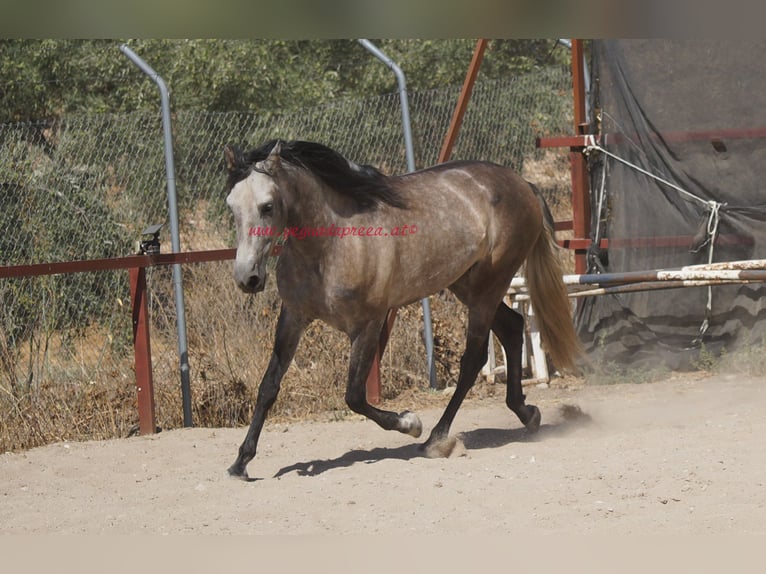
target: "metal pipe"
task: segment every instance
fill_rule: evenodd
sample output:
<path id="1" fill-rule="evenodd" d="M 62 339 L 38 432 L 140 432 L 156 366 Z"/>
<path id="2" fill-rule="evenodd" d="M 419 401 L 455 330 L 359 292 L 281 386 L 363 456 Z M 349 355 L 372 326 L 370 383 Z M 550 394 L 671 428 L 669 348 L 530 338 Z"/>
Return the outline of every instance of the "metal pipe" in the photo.
<path id="1" fill-rule="evenodd" d="M 358 42 L 379 59 L 393 71 L 397 79 L 401 104 L 406 156 L 408 171 L 411 172 L 415 171 L 414 150 L 412 141 L 411 126 L 405 76 L 400 67 L 383 52 L 367 39 L 360 39 Z"/>
<path id="2" fill-rule="evenodd" d="M 391 69 L 397 78 L 401 103 L 407 166 L 409 172 L 415 172 L 414 150 L 412 140 L 411 126 L 405 76 L 400 67 L 370 41 L 366 39 L 359 39 L 359 43 Z M 433 357 L 433 336 L 430 303 L 428 298 L 421 299 L 424 319 L 424 335 L 427 358 L 427 366 L 429 374 L 429 380 L 431 388 L 436 388 L 435 364 Z"/>
<path id="3" fill-rule="evenodd" d="M 645 282 L 676 281 L 766 281 L 766 269 L 745 264 L 740 266 L 729 262 L 727 267 L 720 264 L 712 264 L 711 268 L 704 265 L 689 266 L 678 269 L 674 269 L 622 272 L 598 274 L 563 275 L 563 283 L 568 286 L 595 285 L 599 286 L 612 285 L 625 285 Z M 526 280 L 522 277 L 516 277 L 511 280 L 510 290 L 526 289 Z"/>
<path id="4" fill-rule="evenodd" d="M 761 280 L 746 279 L 739 279 L 735 280 L 723 279 L 693 280 L 664 280 L 652 281 L 588 288 L 583 290 L 571 291 L 567 294 L 571 298 L 578 298 L 602 295 L 630 293 L 634 292 L 660 290 L 710 286 L 754 284 L 766 282 L 766 275 Z M 523 291 L 509 290 L 508 297 L 514 302 L 525 302 L 530 300 L 529 292 Z"/>
<path id="5" fill-rule="evenodd" d="M 160 92 L 162 116 L 167 185 L 168 209 L 170 223 L 172 253 L 180 253 L 180 241 L 176 194 L 169 93 L 164 80 L 142 59 L 124 43 L 119 49 L 138 67 L 157 84 Z M 182 273 L 180 264 L 174 264 L 172 270 L 177 318 L 177 332 L 184 426 L 188 427 L 192 426 L 190 379 L 190 370 L 189 366 Z"/>

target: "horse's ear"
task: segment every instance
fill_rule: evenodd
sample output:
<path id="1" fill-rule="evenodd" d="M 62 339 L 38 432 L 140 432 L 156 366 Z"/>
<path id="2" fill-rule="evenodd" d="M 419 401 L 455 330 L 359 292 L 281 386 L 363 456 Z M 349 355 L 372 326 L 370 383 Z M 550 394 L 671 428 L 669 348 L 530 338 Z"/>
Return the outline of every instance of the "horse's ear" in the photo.
<path id="1" fill-rule="evenodd" d="M 265 164 L 269 173 L 274 174 L 280 169 L 281 165 L 281 142 L 279 139 L 272 149 L 265 161 Z"/>
<path id="2" fill-rule="evenodd" d="M 226 145 L 224 149 L 224 155 L 226 167 L 229 172 L 235 171 L 239 167 L 240 161 L 240 155 L 239 151 L 234 146 L 230 145 Z"/>

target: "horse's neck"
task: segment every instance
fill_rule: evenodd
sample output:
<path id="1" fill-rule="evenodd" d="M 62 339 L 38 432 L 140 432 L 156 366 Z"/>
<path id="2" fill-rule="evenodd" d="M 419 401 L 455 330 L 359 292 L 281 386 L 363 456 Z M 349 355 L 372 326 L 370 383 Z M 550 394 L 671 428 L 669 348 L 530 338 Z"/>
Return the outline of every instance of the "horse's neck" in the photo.
<path id="1" fill-rule="evenodd" d="M 312 176 L 304 175 L 299 175 L 295 180 L 290 188 L 290 194 L 288 198 L 288 212 L 287 227 L 318 227 L 327 226 L 335 223 L 342 214 L 351 212 L 349 200 L 330 190 Z"/>

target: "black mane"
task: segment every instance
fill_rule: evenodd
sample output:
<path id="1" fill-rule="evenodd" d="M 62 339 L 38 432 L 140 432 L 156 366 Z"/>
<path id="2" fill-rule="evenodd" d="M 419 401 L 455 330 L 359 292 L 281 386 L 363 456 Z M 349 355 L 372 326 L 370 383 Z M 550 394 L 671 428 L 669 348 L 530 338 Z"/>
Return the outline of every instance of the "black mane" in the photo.
<path id="1" fill-rule="evenodd" d="M 404 209 L 406 205 L 399 192 L 389 184 L 389 178 L 372 166 L 351 164 L 342 155 L 328 147 L 318 143 L 296 140 L 294 141 L 281 141 L 280 156 L 282 160 L 312 173 L 327 185 L 337 192 L 353 199 L 361 210 L 372 210 L 381 203 Z M 236 181 L 244 178 L 257 162 L 265 160 L 279 140 L 269 140 L 257 148 L 252 149 L 243 155 L 241 169 L 230 173 L 230 178 Z"/>

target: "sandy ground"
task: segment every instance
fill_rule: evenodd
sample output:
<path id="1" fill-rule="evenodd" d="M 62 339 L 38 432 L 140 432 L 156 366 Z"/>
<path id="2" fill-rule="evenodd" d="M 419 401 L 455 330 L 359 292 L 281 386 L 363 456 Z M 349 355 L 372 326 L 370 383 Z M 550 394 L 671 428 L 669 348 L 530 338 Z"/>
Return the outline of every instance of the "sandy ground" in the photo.
<path id="1" fill-rule="evenodd" d="M 529 401 L 542 408 L 543 428 L 531 437 L 498 399 L 469 400 L 458 415 L 453 430 L 465 446 L 448 459 L 423 459 L 417 448 L 441 414 L 439 409 L 420 412 L 426 431 L 421 439 L 382 430 L 367 420 L 266 425 L 257 458 L 248 466 L 251 483 L 228 478 L 225 471 L 234 458 L 245 429 L 185 429 L 122 440 L 55 444 L 21 453 L 0 455 L 0 533 L 306 534 L 509 533 L 703 534 L 708 533 L 766 533 L 766 379 L 721 376 L 706 378 L 679 377 L 653 384 L 527 389 Z M 566 416 L 574 404 L 582 410 L 583 416 Z"/>

